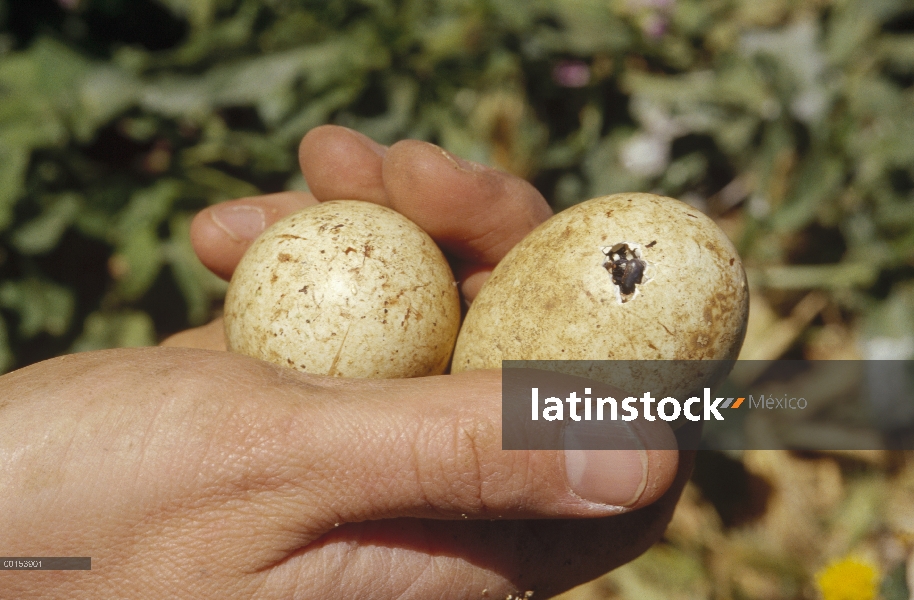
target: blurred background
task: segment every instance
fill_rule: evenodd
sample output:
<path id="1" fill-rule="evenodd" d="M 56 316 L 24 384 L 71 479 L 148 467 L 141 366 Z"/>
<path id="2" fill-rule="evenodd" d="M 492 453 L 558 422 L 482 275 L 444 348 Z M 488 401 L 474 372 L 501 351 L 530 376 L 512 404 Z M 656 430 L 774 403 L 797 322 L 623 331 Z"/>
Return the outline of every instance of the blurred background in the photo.
<path id="1" fill-rule="evenodd" d="M 914 1 L 898 0 L 0 0 L 0 373 L 67 352 L 150 344 L 217 315 L 226 286 L 195 261 L 187 229 L 196 210 L 230 198 L 307 187 L 297 168 L 296 145 L 309 129 L 328 122 L 352 127 L 385 144 L 407 137 L 432 141 L 463 157 L 489 164 L 529 179 L 558 210 L 594 196 L 623 191 L 650 191 L 680 198 L 713 217 L 739 247 L 752 285 L 751 324 L 742 359 L 914 359 Z M 564 598 L 750 598 L 901 599 L 914 584 L 914 467 L 906 454 L 895 452 L 798 453 L 770 452 L 703 453 L 665 541 L 634 563 L 567 594 Z"/>

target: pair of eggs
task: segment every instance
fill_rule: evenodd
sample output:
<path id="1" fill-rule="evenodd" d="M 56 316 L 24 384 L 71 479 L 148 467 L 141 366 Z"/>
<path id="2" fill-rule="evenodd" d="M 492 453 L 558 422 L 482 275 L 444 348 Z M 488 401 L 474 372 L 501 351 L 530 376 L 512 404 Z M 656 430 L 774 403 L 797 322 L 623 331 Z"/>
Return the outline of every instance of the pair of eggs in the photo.
<path id="1" fill-rule="evenodd" d="M 231 350 L 309 373 L 349 377 L 400 378 L 430 375 L 476 369 L 501 368 L 501 360 L 734 360 L 744 339 L 748 310 L 748 291 L 745 274 L 734 246 L 710 218 L 678 200 L 635 192 L 591 199 L 553 216 L 516 245 L 498 265 L 474 301 L 461 327 L 459 294 L 449 265 L 435 243 L 416 225 L 392 209 L 359 201 L 329 201 L 288 216 L 263 233 L 246 252 L 231 281 L 225 304 L 226 337 Z M 681 384 L 691 386 L 695 375 L 683 371 Z"/>

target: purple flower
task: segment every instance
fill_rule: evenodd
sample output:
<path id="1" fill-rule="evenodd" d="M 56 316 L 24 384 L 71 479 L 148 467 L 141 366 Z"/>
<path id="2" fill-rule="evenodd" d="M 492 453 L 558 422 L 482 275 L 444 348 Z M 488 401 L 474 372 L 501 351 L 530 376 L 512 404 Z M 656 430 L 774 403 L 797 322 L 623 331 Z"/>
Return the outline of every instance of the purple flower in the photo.
<path id="1" fill-rule="evenodd" d="M 557 64 L 552 71 L 552 78 L 559 86 L 571 88 L 578 88 L 586 86 L 590 82 L 591 76 L 590 68 L 585 62 L 578 60 L 565 60 Z"/>
<path id="2" fill-rule="evenodd" d="M 642 30 L 647 37 L 653 39 L 657 39 L 661 37 L 666 33 L 668 25 L 668 19 L 660 14 L 654 13 L 647 17 L 642 24 Z"/>

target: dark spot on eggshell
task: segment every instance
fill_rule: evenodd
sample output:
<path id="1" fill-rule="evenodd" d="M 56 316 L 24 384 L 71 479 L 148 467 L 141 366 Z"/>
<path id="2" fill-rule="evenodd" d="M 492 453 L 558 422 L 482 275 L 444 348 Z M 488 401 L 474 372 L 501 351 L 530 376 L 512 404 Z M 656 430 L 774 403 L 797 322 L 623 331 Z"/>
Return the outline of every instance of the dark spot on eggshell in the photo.
<path id="1" fill-rule="evenodd" d="M 500 368 L 502 360 L 553 361 L 555 370 L 594 379 L 590 374 L 574 372 L 575 364 L 619 360 L 653 363 L 657 360 L 716 360 L 733 358 L 738 351 L 748 302 L 740 271 L 726 264 L 735 254 L 723 231 L 690 206 L 676 200 L 648 194 L 630 193 L 595 198 L 561 211 L 526 237 L 499 263 L 469 309 L 455 350 L 453 370 Z M 662 382 L 673 390 L 690 392 L 706 380 L 704 366 L 674 371 Z M 643 374 L 632 373 L 634 387 L 656 375 L 655 366 L 648 366 Z M 607 383 L 628 389 L 610 378 Z"/>
<path id="2" fill-rule="evenodd" d="M 609 272 L 613 283 L 619 288 L 621 300 L 624 304 L 631 299 L 635 291 L 635 286 L 643 282 L 644 273 L 647 267 L 647 263 L 639 257 L 641 253 L 631 248 L 625 243 L 620 243 L 611 248 L 603 265 Z"/>

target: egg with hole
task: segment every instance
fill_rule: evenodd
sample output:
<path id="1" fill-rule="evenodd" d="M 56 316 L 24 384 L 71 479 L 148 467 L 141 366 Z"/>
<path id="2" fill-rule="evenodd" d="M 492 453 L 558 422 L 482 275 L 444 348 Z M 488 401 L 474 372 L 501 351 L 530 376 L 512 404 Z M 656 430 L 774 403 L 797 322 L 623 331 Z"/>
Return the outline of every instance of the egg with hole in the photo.
<path id="1" fill-rule="evenodd" d="M 734 245 L 711 219 L 694 208 L 675 199 L 642 193 L 630 193 L 594 198 L 554 215 L 515 246 L 494 270 L 469 309 L 454 351 L 452 371 L 502 367 L 501 360 L 556 361 L 731 361 L 737 358 L 745 334 L 748 314 L 748 286 L 744 270 Z M 612 367 L 609 382 L 624 388 L 644 385 L 662 374 L 664 394 L 685 394 L 721 376 L 720 364 L 668 363 L 663 366 L 629 362 L 628 377 L 619 378 L 619 365 Z M 565 372 L 606 381 L 598 372 L 608 363 L 570 363 L 560 368 Z"/>
<path id="2" fill-rule="evenodd" d="M 256 239 L 243 257 L 233 275 L 226 296 L 224 316 L 227 345 L 230 350 L 312 374 L 372 378 L 404 378 L 444 373 L 447 367 L 460 324 L 459 295 L 448 263 L 433 240 L 419 227 L 392 209 L 366 202 L 347 200 L 321 203 L 281 219 Z"/>

